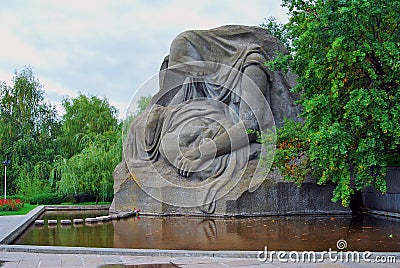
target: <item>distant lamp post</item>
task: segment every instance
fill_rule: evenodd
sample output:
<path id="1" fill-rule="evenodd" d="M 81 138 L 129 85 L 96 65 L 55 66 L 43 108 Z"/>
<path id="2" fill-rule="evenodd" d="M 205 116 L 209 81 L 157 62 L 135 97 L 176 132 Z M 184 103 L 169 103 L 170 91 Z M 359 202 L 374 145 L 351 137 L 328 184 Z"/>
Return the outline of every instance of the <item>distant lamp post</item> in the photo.
<path id="1" fill-rule="evenodd" d="M 5 201 L 7 199 L 6 195 L 7 185 L 7 174 L 6 176 L 7 170 L 7 164 L 8 166 L 11 162 L 10 160 L 6 160 L 1 163 L 4 165 L 5 174 L 4 177 L 4 197 Z"/>

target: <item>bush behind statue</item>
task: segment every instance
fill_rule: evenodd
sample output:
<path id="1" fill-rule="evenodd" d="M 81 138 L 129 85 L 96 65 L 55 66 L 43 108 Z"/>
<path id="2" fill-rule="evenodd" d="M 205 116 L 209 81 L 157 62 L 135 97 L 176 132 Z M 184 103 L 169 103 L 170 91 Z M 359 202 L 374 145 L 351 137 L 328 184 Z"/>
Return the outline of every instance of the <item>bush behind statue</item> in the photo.
<path id="1" fill-rule="evenodd" d="M 60 204 L 64 201 L 64 197 L 59 195 L 56 193 L 43 193 L 32 196 L 28 199 L 30 204 L 33 205 L 55 205 Z"/>

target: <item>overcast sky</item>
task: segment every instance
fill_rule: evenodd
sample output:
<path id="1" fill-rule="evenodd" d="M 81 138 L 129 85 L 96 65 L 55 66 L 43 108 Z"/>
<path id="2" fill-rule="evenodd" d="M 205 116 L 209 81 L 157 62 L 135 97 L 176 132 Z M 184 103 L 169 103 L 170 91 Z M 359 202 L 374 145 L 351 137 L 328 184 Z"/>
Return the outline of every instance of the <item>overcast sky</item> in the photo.
<path id="1" fill-rule="evenodd" d="M 258 25 L 266 18 L 273 16 L 280 22 L 287 22 L 286 10 L 280 6 L 281 0 L 156 0 L 134 0 L 130 1 L 110 0 L 66 0 L 62 1 L 48 0 L 23 1 L 19 0 L 0 0 L 0 81 L 5 81 L 9 86 L 15 70 L 20 71 L 26 66 L 31 66 L 35 76 L 44 85 L 45 97 L 58 106 L 63 97 L 75 97 L 79 92 L 92 94 L 109 99 L 110 103 L 118 108 L 122 118 L 131 99 L 140 85 L 157 72 L 163 59 L 168 53 L 170 44 L 174 37 L 184 30 L 195 29 L 206 29 L 228 24 Z"/>

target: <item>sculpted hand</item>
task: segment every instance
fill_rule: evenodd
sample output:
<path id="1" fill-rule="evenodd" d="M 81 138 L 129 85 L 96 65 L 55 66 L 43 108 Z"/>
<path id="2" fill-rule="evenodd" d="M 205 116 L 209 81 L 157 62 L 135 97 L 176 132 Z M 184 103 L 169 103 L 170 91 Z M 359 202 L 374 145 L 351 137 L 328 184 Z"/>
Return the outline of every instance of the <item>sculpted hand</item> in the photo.
<path id="1" fill-rule="evenodd" d="M 200 171 L 201 165 L 206 161 L 215 157 L 216 149 L 215 144 L 211 141 L 212 142 L 203 143 L 200 147 L 191 149 L 182 154 L 177 160 L 178 160 L 177 166 L 178 172 L 181 176 L 185 177 L 189 177 L 190 173 Z"/>
<path id="2" fill-rule="evenodd" d="M 200 150 L 198 148 L 194 148 L 184 153 L 178 159 L 177 169 L 179 174 L 184 177 L 188 177 L 191 172 L 196 172 L 202 163 Z"/>

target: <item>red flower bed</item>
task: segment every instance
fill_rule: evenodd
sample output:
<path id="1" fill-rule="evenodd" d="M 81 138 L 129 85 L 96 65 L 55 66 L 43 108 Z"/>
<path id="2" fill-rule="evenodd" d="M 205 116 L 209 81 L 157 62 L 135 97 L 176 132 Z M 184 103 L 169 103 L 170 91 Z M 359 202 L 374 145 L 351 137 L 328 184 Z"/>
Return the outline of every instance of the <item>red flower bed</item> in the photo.
<path id="1" fill-rule="evenodd" d="M 0 211 L 15 211 L 20 209 L 24 206 L 24 202 L 19 199 L 0 199 Z"/>

